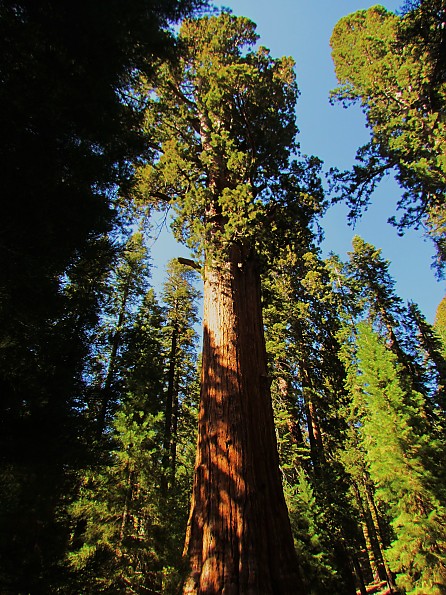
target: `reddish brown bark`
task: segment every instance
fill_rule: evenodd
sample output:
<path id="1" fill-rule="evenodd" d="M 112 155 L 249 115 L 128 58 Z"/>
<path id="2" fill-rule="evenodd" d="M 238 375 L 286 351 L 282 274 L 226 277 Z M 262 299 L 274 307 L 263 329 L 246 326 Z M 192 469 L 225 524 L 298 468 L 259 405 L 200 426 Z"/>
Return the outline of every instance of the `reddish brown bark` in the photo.
<path id="1" fill-rule="evenodd" d="M 381 525 L 380 518 L 372 491 L 367 477 L 364 474 L 363 480 L 368 506 L 370 512 L 377 541 L 381 555 L 382 561 L 386 576 L 387 583 L 389 587 L 389 592 L 394 593 L 396 589 L 393 573 L 391 571 L 386 561 L 384 554 L 384 546 L 383 531 Z"/>
<path id="2" fill-rule="evenodd" d="M 271 594 L 296 595 L 303 593 L 288 515 L 281 483 L 267 368 L 261 309 L 259 276 L 254 259 L 243 260 L 239 250 L 234 247 L 227 262 L 205 272 L 204 303 L 204 336 L 201 399 L 197 456 L 190 518 L 186 543 L 186 552 L 190 561 L 190 574 L 184 585 L 184 594 L 265 595 Z"/>

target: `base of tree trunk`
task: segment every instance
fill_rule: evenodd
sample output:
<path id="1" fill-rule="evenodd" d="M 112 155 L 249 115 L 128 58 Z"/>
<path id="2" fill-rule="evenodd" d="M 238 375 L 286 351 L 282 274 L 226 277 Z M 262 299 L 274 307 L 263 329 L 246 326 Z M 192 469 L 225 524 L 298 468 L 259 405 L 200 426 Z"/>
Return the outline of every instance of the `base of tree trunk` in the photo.
<path id="1" fill-rule="evenodd" d="M 242 261 L 240 254 L 234 249 L 228 262 L 217 269 L 205 270 L 204 307 L 204 336 L 201 399 L 197 457 L 190 517 L 185 551 L 190 561 L 190 574 L 184 585 L 183 594 L 261 594 L 300 595 L 303 590 L 281 481 L 267 368 L 261 308 L 259 275 L 254 259 Z"/>

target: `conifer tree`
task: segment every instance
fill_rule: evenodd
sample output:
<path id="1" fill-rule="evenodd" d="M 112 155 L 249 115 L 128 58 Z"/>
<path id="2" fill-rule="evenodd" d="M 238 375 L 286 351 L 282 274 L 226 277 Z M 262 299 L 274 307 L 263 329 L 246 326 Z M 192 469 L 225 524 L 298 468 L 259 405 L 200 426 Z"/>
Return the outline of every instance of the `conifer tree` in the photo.
<path id="1" fill-rule="evenodd" d="M 302 589 L 279 472 L 264 341 L 260 294 L 260 265 L 276 244 L 287 240 L 283 234 L 292 220 L 307 225 L 318 206 L 310 192 L 320 163 L 310 159 L 307 164 L 291 164 L 290 153 L 296 149 L 294 113 L 296 90 L 292 59 L 272 59 L 266 49 L 251 50 L 257 39 L 253 22 L 224 13 L 219 16 L 184 22 L 179 37 L 184 52 L 177 68 L 163 68 L 148 95 L 150 107 L 146 125 L 151 136 L 158 139 L 159 159 L 154 166 L 141 171 L 140 195 L 173 205 L 177 214 L 175 225 L 176 233 L 203 257 L 204 295 L 204 336 L 198 448 L 192 503 L 186 547 L 191 567 L 183 593 L 217 592 L 221 590 L 299 593 Z"/>
<path id="2" fill-rule="evenodd" d="M 416 326 L 417 334 L 422 352 L 424 366 L 431 385 L 430 398 L 430 410 L 438 425 L 441 432 L 445 422 L 446 402 L 446 364 L 441 337 L 436 331 L 434 327 L 428 323 L 418 307 L 415 303 L 409 303 L 409 314 Z"/>
<path id="3" fill-rule="evenodd" d="M 353 559 L 362 546 L 353 508 L 349 500 L 347 475 L 339 463 L 337 453 L 344 450 L 345 422 L 342 418 L 346 397 L 344 386 L 344 367 L 339 357 L 337 295 L 332 290 L 328 270 L 311 244 L 286 250 L 278 258 L 265 284 L 267 288 L 265 313 L 266 333 L 273 383 L 273 397 L 278 424 L 281 467 L 285 478 L 289 505 L 294 512 L 293 529 L 301 532 L 294 535 L 300 550 L 313 540 L 304 530 L 317 526 L 319 547 L 324 548 L 316 555 L 312 548 L 305 558 L 312 591 L 324 593 L 327 589 L 334 593 L 356 592 L 352 574 Z M 299 522 L 295 500 L 300 497 L 300 488 L 311 491 L 319 512 L 313 517 L 309 510 Z M 307 479 L 302 479 L 303 469 Z"/>
<path id="4" fill-rule="evenodd" d="M 395 538 L 386 552 L 391 569 L 397 573 L 397 583 L 410 594 L 441 594 L 446 586 L 446 546 L 443 529 L 445 518 L 442 460 L 444 447 L 429 435 L 429 427 L 422 415 L 423 408 L 423 396 L 415 392 L 399 373 L 396 357 L 383 343 L 367 324 L 363 323 L 359 327 L 357 358 L 358 375 L 355 383 L 358 389 L 354 391 L 354 404 L 360 412 L 360 438 L 371 478 L 377 488 L 376 496 L 388 509 Z"/>
<path id="5" fill-rule="evenodd" d="M 196 319 L 196 301 L 198 294 L 190 282 L 193 273 L 171 262 L 163 295 L 164 304 L 159 306 L 153 289 L 149 289 L 142 300 L 137 291 L 130 292 L 129 277 L 140 287 L 145 286 L 144 279 L 132 275 L 146 268 L 140 257 L 145 251 L 127 251 L 113 279 L 123 280 L 113 302 L 119 307 L 110 309 L 114 316 L 112 331 L 116 331 L 116 316 L 119 320 L 119 349 L 115 354 L 113 407 L 110 411 L 105 440 L 101 442 L 100 459 L 81 476 L 79 496 L 70 508 L 73 526 L 71 549 L 67 561 L 69 584 L 85 592 L 144 593 L 148 590 L 169 593 L 176 587 L 180 577 L 182 548 L 187 517 L 193 466 L 192 447 L 194 443 L 196 414 L 195 330 L 191 327 Z M 170 419 L 170 440 L 166 447 L 166 423 L 169 393 L 173 403 Z M 175 326 L 178 332 L 176 354 L 172 359 L 172 331 Z M 125 320 L 121 315 L 125 293 Z M 111 332 L 111 346 L 115 335 Z"/>
<path id="6" fill-rule="evenodd" d="M 434 324 L 437 329 L 442 332 L 446 329 L 446 295 L 440 302 L 437 307 Z"/>
<path id="7" fill-rule="evenodd" d="M 417 389 L 427 394 L 428 390 L 426 385 L 427 377 L 419 356 L 418 343 L 414 330 L 408 328 L 407 323 L 409 312 L 403 301 L 395 292 L 395 281 L 389 273 L 390 262 L 384 259 L 381 254 L 381 250 L 363 240 L 360 236 L 355 236 L 352 241 L 353 251 L 349 253 L 349 262 L 346 267 L 347 283 L 352 283 L 351 292 L 353 299 L 358 301 L 357 309 L 360 319 L 366 318 L 373 322 L 376 328 L 385 334 L 388 344 L 406 370 L 407 376 Z"/>
<path id="8" fill-rule="evenodd" d="M 379 5 L 358 11 L 341 19 L 334 28 L 331 40 L 336 73 L 340 86 L 332 92 L 332 97 L 346 105 L 360 101 L 371 132 L 371 141 L 357 151 L 357 162 L 351 171 L 335 175 L 338 196 L 346 199 L 351 208 L 350 217 L 356 218 L 369 203 L 373 190 L 385 174 L 394 169 L 397 179 L 404 191 L 398 205 L 405 212 L 397 224 L 401 230 L 408 226 L 423 223 L 436 244 L 440 267 L 445 256 L 444 249 L 445 222 L 444 199 L 446 189 L 445 136 L 445 123 L 442 115 L 446 100 L 444 78 L 445 68 L 444 53 L 446 41 L 444 24 L 446 15 L 443 0 L 424 0 L 406 3 L 406 12 L 398 16 Z"/>
<path id="9" fill-rule="evenodd" d="M 171 487 L 175 480 L 178 424 L 181 413 L 182 401 L 186 399 L 190 385 L 196 373 L 196 349 L 197 333 L 194 327 L 199 323 L 197 303 L 200 293 L 194 286 L 196 279 L 196 274 L 194 270 L 172 259 L 167 265 L 167 278 L 164 284 L 161 299 L 164 305 L 166 322 L 163 328 L 164 339 L 167 353 L 166 362 L 168 366 L 165 387 L 165 425 L 163 445 L 164 450 L 163 463 L 166 475 L 165 480 L 166 484 L 170 480 Z"/>
<path id="10" fill-rule="evenodd" d="M 114 408 L 122 395 L 123 376 L 127 370 L 121 356 L 126 350 L 126 342 L 130 337 L 136 314 L 148 290 L 150 267 L 148 252 L 142 232 L 138 231 L 131 234 L 120 249 L 120 253 L 116 258 L 115 265 L 110 272 L 108 280 L 107 295 L 101 314 L 101 322 L 91 340 L 92 347 L 90 364 L 92 377 L 90 381 L 92 395 L 96 402 L 91 402 L 90 406 L 96 415 L 97 432 L 100 436 L 107 428 L 107 423 L 113 416 Z"/>
<path id="11" fill-rule="evenodd" d="M 2 0 L 0 7 L 0 117 L 2 133 L 0 143 L 3 206 L 0 227 L 1 244 L 0 257 L 0 325 L 1 455 L 0 572 L 3 588 L 15 592 L 50 592 L 59 575 L 58 562 L 63 555 L 68 530 L 62 510 L 74 487 L 75 470 L 89 459 L 92 432 L 89 420 L 84 417 L 86 403 L 84 365 L 90 340 L 102 303 L 102 285 L 113 260 L 113 245 L 119 226 L 117 193 L 126 194 L 132 177 L 131 163 L 147 146 L 140 130 L 140 106 L 127 93 L 139 70 L 153 70 L 157 59 L 172 52 L 173 45 L 168 26 L 198 5 L 194 0 L 137 0 L 131 3 L 101 1 L 79 3 L 63 0 Z"/>
<path id="12" fill-rule="evenodd" d="M 159 479 L 161 475 L 163 413 L 162 407 L 163 368 L 162 316 L 153 291 L 149 289 L 133 322 L 133 328 L 126 330 L 125 349 L 120 355 L 120 388 L 115 394 L 114 413 L 107 430 L 108 438 L 108 451 L 101 450 L 101 458 L 81 476 L 79 495 L 70 508 L 73 530 L 67 564 L 70 582 L 83 592 L 95 592 L 126 593 L 130 587 L 136 592 L 145 592 L 148 588 L 157 589 L 161 583 L 162 563 L 160 559 L 161 548 L 158 539 L 164 520 L 159 504 Z"/>
<path id="13" fill-rule="evenodd" d="M 354 500 L 355 508 L 360 519 L 371 574 L 370 578 L 372 582 L 386 581 L 392 594 L 396 589 L 395 579 L 385 556 L 385 550 L 390 544 L 392 537 L 388 516 L 377 504 L 374 485 L 371 480 L 365 457 L 365 449 L 361 441 L 359 433 L 361 418 L 354 395 L 358 388 L 349 374 L 346 384 L 350 391 L 351 401 L 344 406 L 343 410 L 348 427 L 343 446 L 337 453 L 337 457 L 349 478 L 350 487 Z M 364 575 L 367 576 L 367 564 L 363 565 L 365 569 Z"/>

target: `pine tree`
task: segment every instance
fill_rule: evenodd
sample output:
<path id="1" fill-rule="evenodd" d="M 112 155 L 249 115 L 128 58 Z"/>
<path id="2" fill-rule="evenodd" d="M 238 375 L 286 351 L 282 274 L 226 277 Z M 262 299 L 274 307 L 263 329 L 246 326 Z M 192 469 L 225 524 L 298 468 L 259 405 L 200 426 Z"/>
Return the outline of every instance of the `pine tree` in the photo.
<path id="1" fill-rule="evenodd" d="M 444 417 L 446 410 L 446 364 L 441 337 L 435 330 L 435 328 L 428 323 L 418 307 L 415 303 L 409 303 L 409 313 L 416 326 L 420 347 L 423 353 L 423 362 L 429 378 L 431 386 L 430 399 L 430 411 L 441 432 L 444 425 Z"/>
<path id="2" fill-rule="evenodd" d="M 365 449 L 362 445 L 359 430 L 361 426 L 361 417 L 357 407 L 358 403 L 354 393 L 359 389 L 355 382 L 355 369 L 351 368 L 345 385 L 350 389 L 351 401 L 346 404 L 343 409 L 348 428 L 342 450 L 337 451 L 337 457 L 343 468 L 348 475 L 350 487 L 357 513 L 360 519 L 371 574 L 370 581 L 374 583 L 385 580 L 391 593 L 396 591 L 395 579 L 385 556 L 385 550 L 390 544 L 393 537 L 388 516 L 376 502 L 375 487 L 371 479 L 365 458 Z M 367 576 L 367 564 L 363 563 L 364 575 Z"/>
<path id="3" fill-rule="evenodd" d="M 145 592 L 148 588 L 157 589 L 161 583 L 161 550 L 158 538 L 163 529 L 164 519 L 159 502 L 159 479 L 162 475 L 162 434 L 163 422 L 162 399 L 163 380 L 162 317 L 153 290 L 149 290 L 141 305 L 131 328 L 126 331 L 125 352 L 120 354 L 120 364 L 127 372 L 121 379 L 120 390 L 116 395 L 115 412 L 108 426 L 108 442 L 108 452 L 102 451 L 100 460 L 82 475 L 79 495 L 70 508 L 73 526 L 71 545 L 67 565 L 71 572 L 70 582 L 84 592 L 126 593 L 130 587 L 136 592 Z"/>
<path id="4" fill-rule="evenodd" d="M 121 247 L 107 281 L 107 296 L 101 314 L 101 322 L 91 340 L 90 382 L 92 395 L 89 406 L 95 415 L 98 436 L 105 431 L 123 391 L 123 374 L 127 375 L 126 363 L 122 361 L 122 355 L 126 350 L 126 341 L 129 339 L 138 309 L 147 292 L 150 274 L 150 262 L 142 231 L 138 231 L 131 234 Z"/>
<path id="5" fill-rule="evenodd" d="M 341 587 L 336 578 L 336 571 L 333 567 L 333 558 L 327 538 L 325 511 L 321 509 L 310 481 L 302 469 L 298 473 L 298 479 L 295 485 L 284 484 L 296 548 L 304 571 L 307 592 L 312 595 L 342 592 L 337 590 L 338 586 L 344 593 L 348 592 L 344 585 Z"/>
<path id="6" fill-rule="evenodd" d="M 148 590 L 169 593 L 180 580 L 182 544 L 186 525 L 193 467 L 192 449 L 194 445 L 196 414 L 196 331 L 191 327 L 197 319 L 196 304 L 198 293 L 191 284 L 193 273 L 174 263 L 170 264 L 163 294 L 163 304 L 159 306 L 153 289 L 148 290 L 142 300 L 139 294 L 148 282 L 140 275 L 147 265 L 138 235 L 135 250 L 126 249 L 123 259 L 112 278 L 119 281 L 109 312 L 114 315 L 107 321 L 113 323 L 105 370 L 110 371 L 110 353 L 114 354 L 113 383 L 113 407 L 110 411 L 107 430 L 98 450 L 100 458 L 81 477 L 78 497 L 70 508 L 73 526 L 71 550 L 67 560 L 69 584 L 84 592 L 131 592 L 144 593 Z M 166 446 L 166 423 L 169 397 L 171 398 L 170 439 Z M 176 340 L 177 350 L 172 354 L 172 332 L 175 328 L 178 332 Z M 119 331 L 119 348 L 113 352 L 114 336 Z"/>
<path id="7" fill-rule="evenodd" d="M 438 367 L 441 363 L 438 352 L 434 348 L 435 342 L 428 325 L 413 304 L 405 307 L 394 291 L 394 282 L 389 273 L 389 263 L 383 260 L 379 251 L 359 238 L 354 238 L 354 250 L 350 255 L 350 262 L 345 266 L 334 258 L 330 259 L 334 284 L 342 303 L 341 317 L 344 321 L 344 330 L 338 335 L 343 344 L 342 357 L 348 368 L 356 359 L 356 339 L 358 323 L 366 319 L 383 338 L 387 347 L 394 355 L 398 364 L 399 378 L 406 391 L 419 395 L 420 419 L 424 420 L 427 443 L 438 449 L 437 455 L 441 461 L 442 443 L 442 423 L 439 414 L 438 399 L 441 393 L 441 382 Z M 352 491 L 363 519 L 364 534 L 369 543 L 369 554 L 380 567 L 383 551 L 389 547 L 392 539 L 391 517 L 383 507 L 377 506 L 378 497 L 366 463 L 367 448 L 358 437 L 363 424 L 362 415 L 357 409 L 358 401 L 355 382 L 355 369 L 353 366 L 353 380 L 349 380 L 349 387 L 352 403 L 345 409 L 349 427 L 345 453 L 341 453 L 340 460 L 352 479 Z M 393 577 L 386 559 L 384 559 L 381 575 L 392 589 Z M 440 484 L 445 470 L 437 465 L 434 472 L 427 459 L 425 463 Z"/>
<path id="8" fill-rule="evenodd" d="M 409 310 L 395 291 L 395 281 L 389 273 L 390 262 L 384 259 L 381 254 L 381 250 L 363 240 L 360 236 L 355 236 L 352 241 L 353 251 L 349 253 L 349 262 L 346 268 L 348 283 L 353 283 L 351 290 L 354 299 L 358 301 L 357 310 L 360 318 L 367 318 L 372 321 L 376 328 L 384 333 L 387 338 L 387 343 L 405 369 L 408 377 L 416 389 L 428 394 L 427 378 L 423 363 L 420 359 L 418 347 L 419 342 L 414 330 L 408 327 L 407 322 L 410 317 Z"/>
<path id="9" fill-rule="evenodd" d="M 196 274 L 194 270 L 172 259 L 167 266 L 167 279 L 162 290 L 161 299 L 165 306 L 166 323 L 163 329 L 168 352 L 167 359 L 168 366 L 165 399 L 165 410 L 164 451 L 163 463 L 166 475 L 165 480 L 167 484 L 169 476 L 171 487 L 175 480 L 178 428 L 181 411 L 182 401 L 187 398 L 189 384 L 193 382 L 194 375 L 196 371 L 196 349 L 197 333 L 194 327 L 199 322 L 197 304 L 200 293 L 194 286 L 196 279 Z"/>
<path id="10" fill-rule="evenodd" d="M 337 337 L 339 328 L 337 296 L 332 290 L 328 269 L 320 258 L 317 249 L 310 244 L 305 252 L 300 245 L 284 251 L 277 260 L 267 281 L 265 317 L 267 344 L 271 361 L 271 372 L 273 379 L 273 397 L 278 428 L 281 466 L 285 478 L 290 509 L 296 510 L 294 498 L 299 498 L 302 470 L 306 471 L 308 486 L 311 490 L 318 509 L 317 520 L 319 546 L 325 548 L 313 557 L 307 554 L 305 560 L 310 578 L 307 588 L 315 593 L 324 592 L 343 593 L 356 591 L 352 569 L 357 552 L 362 548 L 354 511 L 348 493 L 348 478 L 338 461 L 338 453 L 343 451 L 346 426 L 343 413 L 347 396 L 343 385 L 345 377 L 344 367 L 339 357 L 340 344 Z M 295 515 L 293 528 L 301 531 L 295 535 L 300 552 L 309 538 L 304 528 L 314 525 L 315 519 L 307 524 L 312 512 L 308 511 L 300 522 Z"/>
<path id="11" fill-rule="evenodd" d="M 395 356 L 364 322 L 359 328 L 357 359 L 358 376 L 355 405 L 361 413 L 360 437 L 371 478 L 377 488 L 376 497 L 388 507 L 395 538 L 386 553 L 391 569 L 397 573 L 397 583 L 411 594 L 442 594 L 446 587 L 446 547 L 443 530 L 445 519 L 444 496 L 441 463 L 444 445 L 438 444 L 429 434 L 429 427 L 422 415 L 423 408 L 423 396 L 412 389 L 399 374 Z"/>

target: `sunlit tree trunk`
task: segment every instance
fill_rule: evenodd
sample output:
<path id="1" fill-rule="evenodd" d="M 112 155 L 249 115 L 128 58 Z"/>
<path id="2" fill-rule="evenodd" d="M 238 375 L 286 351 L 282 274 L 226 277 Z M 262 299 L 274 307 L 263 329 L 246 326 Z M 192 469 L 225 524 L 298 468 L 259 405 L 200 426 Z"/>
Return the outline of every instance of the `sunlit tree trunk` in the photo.
<path id="1" fill-rule="evenodd" d="M 197 457 L 191 511 L 186 542 L 186 552 L 190 560 L 191 570 L 184 587 L 184 594 L 283 594 L 296 595 L 303 593 L 285 500 L 283 495 L 275 435 L 262 320 L 259 274 L 255 259 L 246 255 L 234 245 L 225 261 L 214 268 L 206 267 L 204 275 L 204 333 L 202 379 Z"/>

